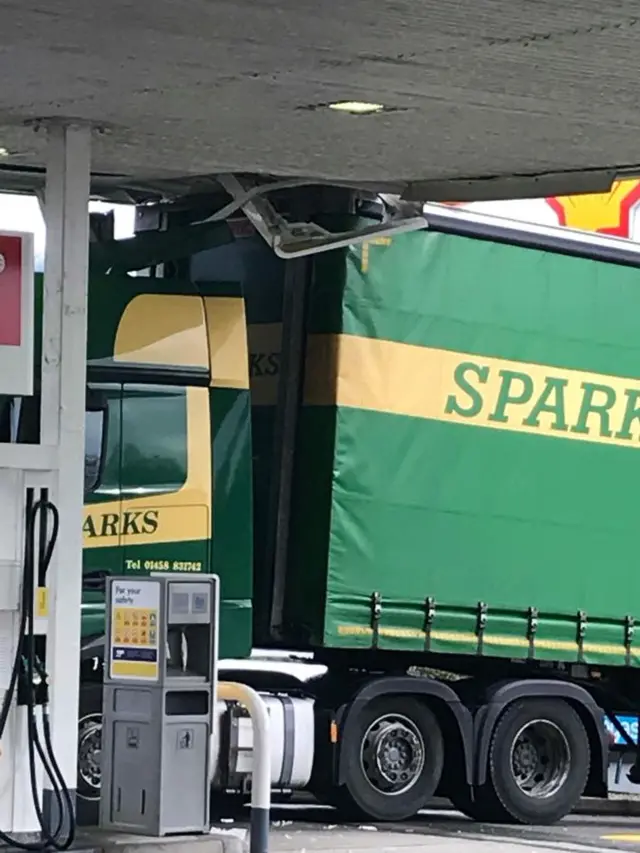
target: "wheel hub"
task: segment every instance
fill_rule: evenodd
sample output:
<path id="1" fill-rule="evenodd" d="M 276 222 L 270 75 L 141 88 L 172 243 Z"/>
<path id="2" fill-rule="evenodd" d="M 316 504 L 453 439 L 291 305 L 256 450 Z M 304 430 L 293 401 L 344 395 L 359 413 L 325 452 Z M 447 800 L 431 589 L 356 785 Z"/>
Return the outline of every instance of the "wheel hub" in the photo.
<path id="1" fill-rule="evenodd" d="M 519 773 L 526 773 L 534 770 L 538 762 L 538 756 L 535 747 L 530 743 L 521 741 L 515 745 L 514 754 L 514 766 Z"/>
<path id="2" fill-rule="evenodd" d="M 522 792 L 533 798 L 545 798 L 554 795 L 564 784 L 569 774 L 571 754 L 568 742 L 562 730 L 553 722 L 546 720 L 535 720 L 526 724 L 517 734 L 513 741 L 511 752 L 511 769 L 516 783 Z"/>
<path id="3" fill-rule="evenodd" d="M 417 781 L 425 765 L 425 749 L 422 735 L 411 720 L 394 715 L 387 715 L 373 722 L 362 739 L 361 762 L 365 777 L 378 792 L 393 795 L 404 793 Z"/>
<path id="4" fill-rule="evenodd" d="M 78 740 L 78 774 L 86 786 L 96 791 L 96 796 L 99 796 L 99 792 L 101 780 L 101 747 L 102 729 L 100 715 L 86 719 L 80 722 Z"/>

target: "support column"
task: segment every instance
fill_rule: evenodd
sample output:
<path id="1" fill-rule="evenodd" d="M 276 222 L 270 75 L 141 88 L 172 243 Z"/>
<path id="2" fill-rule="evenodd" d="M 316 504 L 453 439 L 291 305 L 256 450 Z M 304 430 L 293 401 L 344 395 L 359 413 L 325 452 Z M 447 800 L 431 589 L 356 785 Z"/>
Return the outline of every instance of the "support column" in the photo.
<path id="1" fill-rule="evenodd" d="M 41 442 L 45 445 L 59 445 L 59 465 L 53 497 L 60 514 L 59 534 L 47 581 L 49 592 L 49 611 L 47 635 L 47 667 L 51 684 L 50 704 L 53 748 L 69 791 L 76 790 L 82 575 L 82 530 L 84 487 L 84 445 L 88 252 L 89 239 L 88 218 L 91 131 L 89 127 L 52 123 L 47 127 L 48 143 L 45 201 L 46 251 L 45 255 L 41 405 Z M 55 829 L 57 818 L 55 799 L 45 779 L 43 810 Z"/>

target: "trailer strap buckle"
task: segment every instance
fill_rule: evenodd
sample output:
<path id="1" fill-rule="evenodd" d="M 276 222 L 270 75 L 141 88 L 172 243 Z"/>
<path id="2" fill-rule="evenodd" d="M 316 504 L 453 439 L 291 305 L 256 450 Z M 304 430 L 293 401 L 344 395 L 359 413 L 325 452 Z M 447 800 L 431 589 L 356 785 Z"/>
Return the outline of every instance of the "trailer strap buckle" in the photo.
<path id="1" fill-rule="evenodd" d="M 424 603 L 425 615 L 423 628 L 425 636 L 424 650 L 427 652 L 431 650 L 431 634 L 436 612 L 436 605 L 434 597 L 427 597 Z"/>
<path id="2" fill-rule="evenodd" d="M 483 654 L 484 634 L 486 628 L 488 615 L 488 605 L 484 602 L 478 602 L 476 612 L 476 634 L 478 638 L 477 652 L 478 656 Z"/>
<path id="3" fill-rule="evenodd" d="M 535 657 L 535 638 L 539 625 L 539 610 L 534 607 L 529 607 L 527 615 L 527 638 L 529 642 L 528 657 L 532 661 Z"/>
<path id="4" fill-rule="evenodd" d="M 382 598 L 379 592 L 375 591 L 371 595 L 370 601 L 371 615 L 372 643 L 373 648 L 377 648 L 379 644 L 379 627 L 382 611 Z"/>
<path id="5" fill-rule="evenodd" d="M 635 630 L 635 620 L 633 616 L 627 615 L 624 621 L 624 635 L 625 657 L 625 663 L 628 667 L 631 664 L 632 648 Z"/>
<path id="6" fill-rule="evenodd" d="M 577 625 L 576 640 L 578 648 L 578 662 L 584 662 L 584 643 L 587 627 L 587 616 L 586 611 L 580 610 L 577 613 Z"/>

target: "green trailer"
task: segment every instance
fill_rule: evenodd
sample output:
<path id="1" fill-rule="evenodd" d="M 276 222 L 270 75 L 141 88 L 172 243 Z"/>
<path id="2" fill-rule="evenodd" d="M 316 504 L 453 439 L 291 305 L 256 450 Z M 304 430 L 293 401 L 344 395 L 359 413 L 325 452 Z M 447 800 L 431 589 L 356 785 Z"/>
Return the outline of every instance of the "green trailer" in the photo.
<path id="1" fill-rule="evenodd" d="M 305 388 L 301 418 L 294 523 L 295 552 L 289 571 L 288 616 L 314 646 L 480 656 L 611 666 L 637 666 L 640 649 L 633 628 L 640 585 L 632 569 L 639 537 L 635 503 L 640 466 L 640 271 L 636 266 L 435 231 L 407 234 L 368 249 L 365 269 L 360 248 L 345 254 L 345 276 L 318 275 L 310 300 Z"/>

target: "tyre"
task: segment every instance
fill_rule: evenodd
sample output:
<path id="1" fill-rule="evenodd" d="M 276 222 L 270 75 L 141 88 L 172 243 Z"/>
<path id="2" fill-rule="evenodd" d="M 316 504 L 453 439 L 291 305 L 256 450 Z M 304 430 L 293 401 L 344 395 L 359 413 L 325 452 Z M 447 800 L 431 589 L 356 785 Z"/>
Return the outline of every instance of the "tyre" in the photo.
<path id="1" fill-rule="evenodd" d="M 467 784 L 453 792 L 450 798 L 455 809 L 476 822 L 497 823 L 504 823 L 509 817 L 496 796 L 490 783 L 481 787 L 476 787 L 472 790 Z"/>
<path id="2" fill-rule="evenodd" d="M 78 735 L 78 759 L 77 788 L 78 820 L 84 825 L 97 825 L 101 778 L 102 705 L 102 685 L 98 683 L 81 684 L 80 691 Z"/>
<path id="3" fill-rule="evenodd" d="M 516 702 L 508 708 L 495 727 L 490 748 L 487 792 L 489 799 L 497 802 L 504 812 L 504 819 L 513 823 L 542 825 L 555 823 L 572 811 L 582 795 L 587 783 L 590 765 L 590 748 L 588 736 L 579 716 L 570 705 L 562 700 L 529 699 Z"/>
<path id="4" fill-rule="evenodd" d="M 444 744 L 441 730 L 436 717 L 425 705 L 415 699 L 407 697 L 382 697 L 363 707 L 357 720 L 357 731 L 353 739 L 343 745 L 342 763 L 345 768 L 345 782 L 335 799 L 340 808 L 351 816 L 383 821 L 398 821 L 414 816 L 434 794 L 441 778 L 444 761 Z"/>

